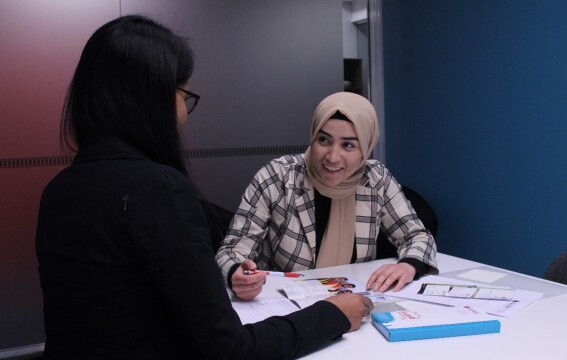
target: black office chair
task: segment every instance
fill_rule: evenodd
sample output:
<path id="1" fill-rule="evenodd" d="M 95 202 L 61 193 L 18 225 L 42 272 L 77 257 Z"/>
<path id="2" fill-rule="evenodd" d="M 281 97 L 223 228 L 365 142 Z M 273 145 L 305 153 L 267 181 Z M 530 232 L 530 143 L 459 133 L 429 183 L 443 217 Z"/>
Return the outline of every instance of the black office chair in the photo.
<path id="1" fill-rule="evenodd" d="M 429 230 L 434 237 L 436 236 L 438 228 L 438 218 L 434 210 L 422 196 L 412 189 L 406 186 L 402 185 L 402 190 L 405 196 L 410 202 L 420 220 L 422 221 L 426 229 Z M 377 259 L 380 259 L 393 257 L 397 257 L 397 247 L 390 242 L 383 232 L 380 231 L 377 242 Z"/>
<path id="2" fill-rule="evenodd" d="M 205 214 L 209 228 L 209 229 L 213 251 L 215 254 L 219 248 L 221 243 L 225 236 L 231 221 L 234 213 L 220 206 L 203 199 L 201 199 L 201 204 Z"/>
<path id="3" fill-rule="evenodd" d="M 553 260 L 547 268 L 544 274 L 544 279 L 560 283 L 567 285 L 567 251 L 565 251 L 562 253 Z"/>

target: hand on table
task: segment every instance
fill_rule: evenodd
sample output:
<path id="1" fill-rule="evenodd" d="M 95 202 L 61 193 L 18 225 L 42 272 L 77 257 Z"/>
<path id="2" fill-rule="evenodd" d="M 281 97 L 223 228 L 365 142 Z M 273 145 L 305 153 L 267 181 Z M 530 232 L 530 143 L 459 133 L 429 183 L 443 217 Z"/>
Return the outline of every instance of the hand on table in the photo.
<path id="1" fill-rule="evenodd" d="M 325 299 L 325 300 L 337 306 L 349 320 L 351 325 L 350 332 L 358 330 L 361 324 L 363 317 L 369 316 L 374 306 L 370 299 L 359 294 L 341 294 Z"/>
<path id="2" fill-rule="evenodd" d="M 256 265 L 252 260 L 248 259 L 241 264 L 233 274 L 231 279 L 232 283 L 232 289 L 240 300 L 252 300 L 259 295 L 266 280 L 267 274 L 265 273 L 259 273 L 247 275 L 243 272 L 246 270 L 256 270 Z"/>
<path id="3" fill-rule="evenodd" d="M 412 265 L 403 262 L 401 263 L 384 265 L 373 272 L 368 281 L 366 286 L 368 290 L 383 292 L 387 291 L 391 286 L 395 284 L 393 291 L 396 292 L 402 289 L 404 285 L 412 281 L 413 281 L 416 271 Z"/>

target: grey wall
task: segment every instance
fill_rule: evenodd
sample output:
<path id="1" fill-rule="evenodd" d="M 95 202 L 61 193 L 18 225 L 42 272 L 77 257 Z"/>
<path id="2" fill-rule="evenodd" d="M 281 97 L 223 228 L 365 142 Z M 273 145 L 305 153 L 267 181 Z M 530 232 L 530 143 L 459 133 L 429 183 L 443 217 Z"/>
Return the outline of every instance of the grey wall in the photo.
<path id="1" fill-rule="evenodd" d="M 183 130 L 187 147 L 193 149 L 258 147 L 306 145 L 311 116 L 316 105 L 327 94 L 342 89 L 342 27 L 340 2 L 324 0 L 310 1 L 297 0 L 287 1 L 226 1 L 220 2 L 201 0 L 196 8 L 185 6 L 186 11 L 172 6 L 167 12 L 157 9 L 167 18 L 178 19 L 180 14 L 187 14 L 179 22 L 180 29 L 191 36 L 198 57 L 196 71 L 191 83 L 191 88 L 202 96 L 199 107 L 190 117 Z M 240 194 L 256 170 L 275 155 L 268 156 L 207 158 L 191 160 L 193 178 L 205 195 L 212 201 L 231 209 L 236 209 Z M 138 1 L 123 2 L 124 12 L 139 11 L 136 7 L 129 8 L 130 2 L 140 6 Z"/>
<path id="2" fill-rule="evenodd" d="M 279 1 L 275 0 L 219 1 L 196 0 L 190 1 L 170 1 L 166 7 L 156 0 L 122 0 L 123 13 L 147 13 L 164 20 L 179 32 L 190 36 L 197 56 L 196 72 L 190 83 L 191 89 L 202 96 L 198 109 L 192 114 L 183 129 L 187 148 L 193 149 L 239 148 L 307 145 L 311 116 L 316 105 L 325 96 L 342 88 L 342 5 L 340 1 L 318 0 L 295 0 Z M 249 157 L 232 156 L 190 160 L 192 176 L 203 194 L 212 201 L 233 210 L 237 207 L 240 195 L 256 170 L 275 155 Z"/>
<path id="3" fill-rule="evenodd" d="M 58 142 L 58 123 L 65 92 L 84 44 L 93 31 L 107 21 L 122 14 L 141 13 L 155 17 L 177 32 L 189 37 L 197 56 L 196 72 L 191 81 L 191 89 L 202 96 L 199 106 L 183 127 L 187 149 L 225 149 L 229 154 L 240 153 L 247 148 L 268 147 L 268 151 L 256 156 L 215 156 L 218 152 L 204 152 L 212 157 L 190 159 L 193 177 L 205 196 L 225 207 L 235 209 L 245 186 L 258 168 L 276 155 L 273 147 L 288 148 L 307 144 L 310 119 L 316 104 L 325 96 L 342 88 L 341 2 L 326 0 L 88 0 L 74 1 L 52 0 L 1 0 L 0 5 L 0 153 L 0 358 L 7 354 L 1 350 L 43 342 L 41 299 L 34 248 L 35 223 L 40 194 L 47 182 L 65 166 L 71 154 L 61 153 Z"/>

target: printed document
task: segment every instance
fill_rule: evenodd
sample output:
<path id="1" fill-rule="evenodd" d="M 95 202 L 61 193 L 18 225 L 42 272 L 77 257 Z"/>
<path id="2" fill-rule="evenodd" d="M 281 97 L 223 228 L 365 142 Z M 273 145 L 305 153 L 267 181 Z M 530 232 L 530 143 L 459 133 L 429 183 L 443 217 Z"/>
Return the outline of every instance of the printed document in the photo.
<path id="1" fill-rule="evenodd" d="M 507 317 L 511 317 L 532 303 L 542 298 L 545 293 L 516 289 L 511 299 L 505 300 L 466 298 L 438 296 L 430 296 L 420 293 L 424 283 L 460 285 L 472 285 L 480 287 L 485 287 L 485 285 L 462 281 L 454 279 L 433 275 L 428 275 L 405 286 L 402 290 L 395 292 L 390 290 L 384 293 L 387 296 L 440 304 L 458 307 L 470 307 L 489 314 Z"/>

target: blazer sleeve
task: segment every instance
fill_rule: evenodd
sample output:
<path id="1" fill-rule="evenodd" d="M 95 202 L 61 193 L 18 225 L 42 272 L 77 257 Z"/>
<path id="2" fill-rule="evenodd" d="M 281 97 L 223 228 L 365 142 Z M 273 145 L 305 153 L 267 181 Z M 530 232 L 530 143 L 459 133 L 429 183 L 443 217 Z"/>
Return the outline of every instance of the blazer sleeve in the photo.
<path id="1" fill-rule="evenodd" d="M 436 274 L 439 272 L 436 262 L 436 244 L 434 239 L 430 232 L 426 229 L 409 202 L 405 197 L 399 184 L 387 169 L 384 169 L 385 173 L 384 180 L 384 203 L 381 210 L 381 226 L 387 236 L 398 248 L 398 255 L 400 259 L 414 259 L 429 266 L 429 273 Z"/>
<path id="2" fill-rule="evenodd" d="M 238 208 L 232 220 L 226 235 L 216 255 L 217 264 L 221 269 L 224 280 L 228 283 L 228 276 L 233 273 L 234 265 L 242 263 L 245 259 L 250 258 L 255 261 L 257 257 L 263 255 L 258 253 L 267 237 L 268 227 L 271 217 L 271 205 L 274 199 L 279 199 L 283 183 L 280 175 L 273 165 L 269 164 L 257 172 L 243 194 Z"/>
<path id="3" fill-rule="evenodd" d="M 323 301 L 285 317 L 273 317 L 261 322 L 243 326 L 231 305 L 227 291 L 223 284 L 221 273 L 214 259 L 205 218 L 195 190 L 187 178 L 171 170 L 162 174 L 149 182 L 132 217 L 132 221 L 136 240 L 139 265 L 174 322 L 182 340 L 186 340 L 196 358 L 235 359 L 291 359 L 312 351 L 347 331 L 351 325 L 345 315 L 333 304 Z"/>

